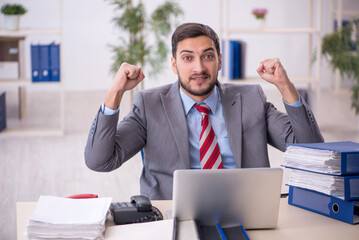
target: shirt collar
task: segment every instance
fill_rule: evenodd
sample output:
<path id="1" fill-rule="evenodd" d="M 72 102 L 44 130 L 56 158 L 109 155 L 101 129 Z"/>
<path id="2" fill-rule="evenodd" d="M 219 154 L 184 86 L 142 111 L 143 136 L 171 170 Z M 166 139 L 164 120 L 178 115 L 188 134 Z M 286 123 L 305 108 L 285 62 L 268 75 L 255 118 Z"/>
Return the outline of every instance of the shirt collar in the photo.
<path id="1" fill-rule="evenodd" d="M 214 90 L 203 102 L 206 103 L 209 107 L 213 114 L 215 114 L 217 109 L 217 107 L 220 102 L 220 96 L 218 87 L 215 84 L 215 88 Z M 198 104 L 203 103 L 201 102 L 197 102 L 190 97 L 182 91 L 181 87 L 180 89 L 180 94 L 183 104 L 186 116 L 187 116 L 189 112 L 194 104 Z"/>

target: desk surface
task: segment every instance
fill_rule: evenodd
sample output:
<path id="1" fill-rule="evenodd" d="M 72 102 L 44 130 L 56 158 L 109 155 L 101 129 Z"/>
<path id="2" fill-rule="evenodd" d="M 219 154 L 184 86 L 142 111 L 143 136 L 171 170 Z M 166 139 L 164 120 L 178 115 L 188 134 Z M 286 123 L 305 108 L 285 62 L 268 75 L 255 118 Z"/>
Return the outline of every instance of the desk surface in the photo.
<path id="1" fill-rule="evenodd" d="M 303 209 L 288 205 L 286 197 L 285 199 L 281 199 L 280 206 L 278 224 L 277 228 L 268 230 L 248 230 L 247 233 L 251 239 L 288 239 L 292 240 L 313 239 L 320 239 L 331 240 L 344 239 L 348 240 L 353 239 L 358 239 L 359 233 L 359 225 L 353 225 L 346 223 L 324 216 Z M 16 212 L 17 220 L 17 239 L 20 240 L 26 239 L 23 234 L 26 228 L 27 222 L 36 207 L 36 202 L 19 202 L 16 204 L 17 214 Z M 167 211 L 172 209 L 172 201 L 153 201 L 153 205 L 159 208 L 165 217 Z"/>

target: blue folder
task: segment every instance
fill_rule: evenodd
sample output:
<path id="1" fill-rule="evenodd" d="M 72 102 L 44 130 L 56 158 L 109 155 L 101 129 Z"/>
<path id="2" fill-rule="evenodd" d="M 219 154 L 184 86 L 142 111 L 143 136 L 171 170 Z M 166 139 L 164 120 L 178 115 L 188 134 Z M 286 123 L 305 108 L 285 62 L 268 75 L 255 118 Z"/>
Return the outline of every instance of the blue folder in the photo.
<path id="1" fill-rule="evenodd" d="M 319 173 L 314 173 L 317 174 L 331 175 L 337 178 L 342 178 L 344 191 L 344 195 L 342 196 L 334 196 L 341 199 L 349 201 L 352 200 L 359 200 L 359 175 L 347 176 L 342 176 L 329 174 Z M 296 168 L 289 167 L 288 168 L 294 169 Z M 306 170 L 301 170 L 304 171 L 308 171 Z M 288 186 L 291 186 L 289 183 Z"/>
<path id="2" fill-rule="evenodd" d="M 306 189 L 290 186 L 289 193 L 288 204 L 295 206 L 314 212 L 333 218 L 339 220 L 352 224 L 359 224 L 359 202 L 353 201 L 347 201 L 328 195 L 314 191 Z"/>
<path id="3" fill-rule="evenodd" d="M 233 79 L 239 79 L 240 75 L 239 76 L 240 68 L 240 64 L 239 66 L 240 60 L 240 47 L 239 42 L 235 41 L 233 41 L 233 73 Z"/>
<path id="4" fill-rule="evenodd" d="M 49 45 L 39 45 L 40 55 L 40 81 L 50 81 L 50 72 L 49 55 L 50 55 L 49 50 Z"/>
<path id="5" fill-rule="evenodd" d="M 315 143 L 307 143 L 291 144 L 287 144 L 285 145 L 290 145 L 311 148 L 316 149 L 329 150 L 333 151 L 340 152 L 341 158 L 341 171 L 340 175 L 350 175 L 359 174 L 359 143 L 357 143 L 349 141 L 342 141 L 341 142 L 337 142 Z"/>
<path id="6" fill-rule="evenodd" d="M 6 92 L 2 92 L 4 93 L 0 93 L 0 132 L 4 129 L 6 128 Z"/>
<path id="7" fill-rule="evenodd" d="M 40 80 L 40 54 L 39 45 L 31 45 L 31 59 L 32 77 L 32 82 L 39 82 Z"/>
<path id="8" fill-rule="evenodd" d="M 50 81 L 60 81 L 60 46 L 57 44 L 50 44 L 49 46 L 50 60 L 50 67 L 49 65 L 50 73 Z"/>
<path id="9" fill-rule="evenodd" d="M 234 64 L 235 54 L 235 43 L 234 41 L 230 41 L 229 44 L 229 68 L 228 79 L 233 80 L 235 78 L 234 74 L 234 70 L 235 62 Z"/>
<path id="10" fill-rule="evenodd" d="M 235 69 L 234 67 L 235 74 L 234 74 L 236 79 L 240 79 L 244 78 L 243 73 L 243 43 L 240 41 L 236 41 L 235 48 L 236 53 L 235 58 Z"/>
<path id="11" fill-rule="evenodd" d="M 225 64 L 227 64 L 226 60 L 228 59 L 229 60 L 228 79 L 230 80 L 243 78 L 243 68 L 242 63 L 243 65 L 242 52 L 242 43 L 239 41 L 230 40 L 232 41 L 229 41 L 229 58 L 226 58 L 223 52 L 222 57 L 222 76 L 224 76 Z M 225 43 L 223 40 L 222 44 L 225 45 Z"/>

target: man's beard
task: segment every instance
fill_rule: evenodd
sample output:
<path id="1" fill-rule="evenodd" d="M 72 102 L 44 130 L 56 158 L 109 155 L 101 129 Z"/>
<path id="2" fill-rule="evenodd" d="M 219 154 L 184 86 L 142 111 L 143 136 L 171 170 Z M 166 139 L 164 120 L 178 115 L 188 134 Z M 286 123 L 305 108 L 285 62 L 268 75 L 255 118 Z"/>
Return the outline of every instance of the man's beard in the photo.
<path id="1" fill-rule="evenodd" d="M 190 94 L 196 96 L 204 96 L 210 93 L 214 88 L 216 84 L 216 81 L 211 82 L 209 86 L 207 88 L 203 89 L 195 90 L 190 87 L 190 84 L 186 85 L 182 80 L 180 75 L 178 73 L 178 79 L 181 87 L 185 90 Z M 189 79 L 197 75 L 202 75 L 208 78 L 210 78 L 210 75 L 206 73 L 203 73 L 199 74 L 194 74 L 189 77 Z M 215 79 L 217 79 L 217 75 Z"/>

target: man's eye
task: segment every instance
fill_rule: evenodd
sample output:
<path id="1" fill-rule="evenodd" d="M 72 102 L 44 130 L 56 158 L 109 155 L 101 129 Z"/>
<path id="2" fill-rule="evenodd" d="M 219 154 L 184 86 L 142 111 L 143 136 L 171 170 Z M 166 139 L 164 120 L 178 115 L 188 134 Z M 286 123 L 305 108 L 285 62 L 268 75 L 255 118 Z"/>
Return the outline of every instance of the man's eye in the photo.
<path id="1" fill-rule="evenodd" d="M 205 55 L 205 59 L 213 59 L 215 57 L 213 55 L 209 54 L 210 55 Z"/>
<path id="2" fill-rule="evenodd" d="M 187 61 L 191 60 L 191 57 L 189 56 L 185 56 L 184 55 L 183 60 Z"/>

